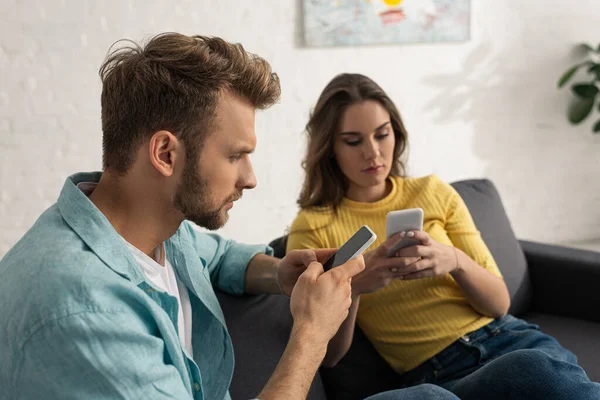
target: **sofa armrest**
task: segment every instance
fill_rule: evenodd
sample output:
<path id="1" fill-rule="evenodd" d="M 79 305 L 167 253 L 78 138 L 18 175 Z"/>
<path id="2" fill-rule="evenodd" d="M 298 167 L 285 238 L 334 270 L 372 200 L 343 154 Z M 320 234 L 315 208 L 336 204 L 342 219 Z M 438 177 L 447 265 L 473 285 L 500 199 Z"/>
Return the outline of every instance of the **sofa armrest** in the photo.
<path id="1" fill-rule="evenodd" d="M 600 322 L 600 252 L 596 252 L 560 246 L 527 241 L 519 241 L 526 256 L 533 294 L 530 311 L 539 312 L 582 319 L 596 322 Z"/>

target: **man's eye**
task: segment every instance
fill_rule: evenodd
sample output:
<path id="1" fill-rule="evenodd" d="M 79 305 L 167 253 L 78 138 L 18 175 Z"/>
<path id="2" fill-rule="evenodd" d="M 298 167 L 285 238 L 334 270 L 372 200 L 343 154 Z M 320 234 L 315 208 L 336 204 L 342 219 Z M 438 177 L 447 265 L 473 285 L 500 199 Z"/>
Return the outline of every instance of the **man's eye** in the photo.
<path id="1" fill-rule="evenodd" d="M 229 157 L 230 162 L 232 162 L 239 161 L 242 157 L 242 155 L 240 154 L 235 154 L 237 155 L 233 155 Z"/>

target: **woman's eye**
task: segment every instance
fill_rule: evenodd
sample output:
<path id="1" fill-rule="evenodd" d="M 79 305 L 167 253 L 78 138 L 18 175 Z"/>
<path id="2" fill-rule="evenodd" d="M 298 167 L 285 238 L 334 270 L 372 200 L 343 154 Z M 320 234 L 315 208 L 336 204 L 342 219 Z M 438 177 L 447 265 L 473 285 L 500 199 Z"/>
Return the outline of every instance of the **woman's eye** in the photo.
<path id="1" fill-rule="evenodd" d="M 345 141 L 346 144 L 350 146 L 356 146 L 360 144 L 360 141 Z"/>
<path id="2" fill-rule="evenodd" d="M 375 137 L 379 140 L 382 140 L 389 136 L 389 133 L 384 133 L 386 134 L 380 134 Z"/>

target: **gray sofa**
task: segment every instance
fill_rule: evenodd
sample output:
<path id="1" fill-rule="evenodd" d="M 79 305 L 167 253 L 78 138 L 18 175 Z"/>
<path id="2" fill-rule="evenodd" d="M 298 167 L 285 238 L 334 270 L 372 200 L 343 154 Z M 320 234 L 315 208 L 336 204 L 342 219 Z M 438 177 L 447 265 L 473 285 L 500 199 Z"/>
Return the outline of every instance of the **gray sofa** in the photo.
<path id="1" fill-rule="evenodd" d="M 515 237 L 497 191 L 489 180 L 470 180 L 452 183 L 465 201 L 483 238 L 494 256 L 505 278 L 512 300 L 511 313 L 539 325 L 546 332 L 557 338 L 562 345 L 574 352 L 592 380 L 600 382 L 600 253 L 525 241 L 518 241 Z M 236 297 L 217 292 L 224 311 L 235 349 L 236 365 L 231 390 L 233 399 L 247 399 L 257 395 L 272 373 L 286 345 L 292 322 L 289 310 L 289 299 L 284 296 L 248 296 Z M 376 352 L 364 334 L 357 327 L 354 341 L 348 353 L 335 368 L 321 368 L 316 376 L 309 394 L 308 399 L 362 399 L 372 394 L 396 387 L 397 375 Z M 271 244 L 278 257 L 285 254 L 286 236 L 274 240 Z"/>

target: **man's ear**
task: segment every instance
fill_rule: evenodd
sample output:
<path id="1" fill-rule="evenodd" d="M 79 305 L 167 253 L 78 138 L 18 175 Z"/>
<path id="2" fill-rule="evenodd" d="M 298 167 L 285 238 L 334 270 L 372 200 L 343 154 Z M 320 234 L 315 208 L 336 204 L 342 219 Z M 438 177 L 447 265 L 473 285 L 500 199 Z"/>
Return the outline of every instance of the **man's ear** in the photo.
<path id="1" fill-rule="evenodd" d="M 182 156 L 183 147 L 181 142 L 169 131 L 162 130 L 155 133 L 151 138 L 149 144 L 149 158 L 151 163 L 156 170 L 164 176 L 168 177 L 174 174 L 176 163 L 183 159 Z"/>

